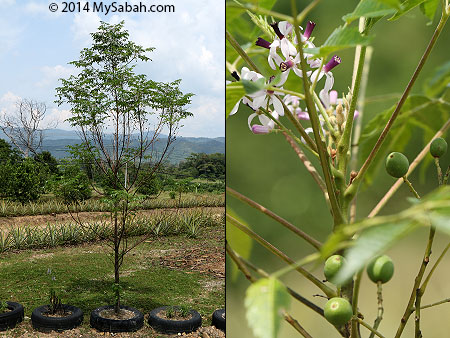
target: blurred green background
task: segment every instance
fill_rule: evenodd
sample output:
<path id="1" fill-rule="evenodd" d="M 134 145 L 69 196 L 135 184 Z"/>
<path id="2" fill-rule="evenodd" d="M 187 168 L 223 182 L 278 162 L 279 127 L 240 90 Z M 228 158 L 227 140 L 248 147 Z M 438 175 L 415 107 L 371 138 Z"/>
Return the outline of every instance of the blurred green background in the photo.
<path id="1" fill-rule="evenodd" d="M 321 241 L 325 241 L 331 229 L 332 219 L 322 196 L 309 174 L 281 134 L 253 135 L 248 128 L 247 119 L 251 110 L 242 106 L 237 114 L 227 119 L 226 137 L 227 185 L 267 207 Z M 416 9 L 394 22 L 383 19 L 377 23 L 372 31 L 376 35 L 371 44 L 374 48 L 366 94 L 367 98 L 382 95 L 401 94 L 422 55 L 438 21 L 440 12 L 436 16 L 432 25 L 427 25 L 427 19 Z M 423 229 L 404 239 L 387 253 L 394 259 L 396 270 L 393 280 L 384 286 L 385 313 L 379 330 L 387 337 L 393 336 L 405 307 L 425 248 L 427 231 Z M 299 259 L 312 251 L 309 245 L 272 220 L 240 202 L 231 196 L 227 196 L 227 209 L 231 209 L 250 225 L 255 231 L 295 260 Z M 240 274 L 231 276 L 232 263 L 227 257 L 227 338 L 254 337 L 247 325 L 243 304 L 245 292 L 250 283 Z M 323 0 L 306 19 L 315 21 L 317 25 L 313 33 L 316 45 L 320 45 L 334 29 L 343 23 L 341 16 L 353 11 L 358 1 L 343 1 Z M 363 187 L 358 198 L 358 219 L 364 218 L 395 181 L 381 169 L 374 178 L 375 184 L 370 187 Z M 450 336 L 450 303 L 439 306 L 423 311 L 423 335 L 428 338 Z M 312 311 L 294 300 L 290 313 L 315 337 L 339 337 L 333 327 Z M 422 93 L 423 83 L 439 65 L 449 61 L 450 27 L 448 23 L 411 93 Z M 423 305 L 450 297 L 450 255 L 448 255 L 434 276 L 423 300 Z M 346 92 L 351 85 L 354 49 L 348 49 L 337 53 L 342 59 L 342 64 L 333 70 L 335 81 L 334 87 L 339 93 Z M 366 317 L 367 322 L 372 324 L 377 310 L 375 285 L 364 275 L 361 292 L 360 309 Z M 297 273 L 291 272 L 283 278 L 284 282 L 298 292 L 322 306 L 327 300 L 312 296 L 319 291 Z M 258 244 L 254 244 L 249 257 L 253 262 L 270 273 L 286 266 Z M 437 187 L 435 166 L 429 165 L 422 180 L 419 176 L 420 166 L 410 178 L 419 194 L 423 195 Z M 412 195 L 403 185 L 380 214 L 388 214 L 397 212 L 408 206 L 407 197 Z M 378 101 L 365 106 L 363 125 L 378 113 L 393 105 L 396 101 L 392 99 L 384 102 Z M 421 129 L 412 130 L 413 136 L 404 152 L 411 161 L 423 147 Z M 242 29 L 242 36 L 236 36 L 241 45 L 247 42 L 243 37 L 255 26 L 250 22 L 227 29 L 235 32 Z M 436 240 L 432 257 L 436 258 L 450 239 L 447 235 L 439 234 Z M 297 333 L 287 324 L 283 323 L 279 337 L 298 337 Z M 273 10 L 285 13 L 290 13 L 289 1 L 278 1 Z M 270 74 L 265 55 L 254 58 L 256 64 Z M 413 330 L 411 319 L 403 337 L 411 337 Z M 444 169 L 450 164 L 450 153 L 441 162 Z M 319 266 L 313 270 L 317 278 L 324 278 Z M 303 9 L 310 1 L 298 1 L 298 9 Z M 443 135 L 450 144 L 450 132 Z M 362 328 L 363 336 L 368 336 L 367 332 Z M 231 20 L 227 25 L 237 23 Z M 240 247 L 233 247 L 240 253 Z M 238 69 L 245 65 L 240 62 Z"/>

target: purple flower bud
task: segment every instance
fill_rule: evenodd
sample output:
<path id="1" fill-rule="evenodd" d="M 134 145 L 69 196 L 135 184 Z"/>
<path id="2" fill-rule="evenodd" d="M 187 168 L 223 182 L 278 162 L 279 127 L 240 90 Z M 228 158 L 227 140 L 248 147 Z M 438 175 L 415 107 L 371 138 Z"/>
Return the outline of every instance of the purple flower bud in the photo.
<path id="1" fill-rule="evenodd" d="M 278 24 L 278 22 L 276 22 L 269 25 L 273 28 L 273 29 L 275 33 L 276 33 L 280 40 L 284 38 L 284 36 L 279 29 Z"/>
<path id="2" fill-rule="evenodd" d="M 335 67 L 341 63 L 341 58 L 336 55 L 324 66 L 323 70 L 325 73 L 331 70 Z"/>
<path id="3" fill-rule="evenodd" d="M 293 67 L 296 64 L 291 60 L 289 60 L 285 62 L 281 62 L 280 65 L 280 69 L 283 73 L 284 72 L 289 69 Z"/>
<path id="4" fill-rule="evenodd" d="M 310 120 L 310 118 L 308 112 L 305 112 L 301 111 L 297 113 L 297 115 L 298 119 L 303 120 Z"/>
<path id="5" fill-rule="evenodd" d="M 252 126 L 252 132 L 255 134 L 268 134 L 270 131 L 269 127 L 255 124 L 255 125 Z"/>
<path id="6" fill-rule="evenodd" d="M 267 49 L 271 49 L 270 48 L 271 43 L 268 41 L 262 38 L 258 37 L 256 42 L 255 43 L 256 46 L 259 46 Z"/>
<path id="7" fill-rule="evenodd" d="M 338 102 L 337 101 L 338 94 L 336 90 L 332 90 L 331 92 L 330 90 L 329 96 L 330 104 L 334 105 Z"/>
<path id="8" fill-rule="evenodd" d="M 360 114 L 358 110 L 355 110 L 354 114 L 354 118 L 357 118 Z"/>
<path id="9" fill-rule="evenodd" d="M 310 21 L 309 21 L 306 27 L 305 31 L 303 35 L 306 39 L 309 39 L 313 30 L 314 30 L 316 24 L 314 22 Z"/>

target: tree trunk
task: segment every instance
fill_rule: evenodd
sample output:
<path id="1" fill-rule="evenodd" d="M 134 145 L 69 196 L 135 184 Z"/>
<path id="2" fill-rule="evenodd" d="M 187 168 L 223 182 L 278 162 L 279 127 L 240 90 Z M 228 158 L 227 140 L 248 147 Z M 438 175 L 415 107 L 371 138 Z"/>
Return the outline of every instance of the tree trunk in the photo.
<path id="1" fill-rule="evenodd" d="M 119 261 L 119 248 L 120 244 L 118 238 L 118 217 L 117 212 L 115 212 L 114 217 L 114 264 L 115 286 L 114 290 L 115 294 L 115 300 L 114 309 L 116 314 L 118 314 L 120 309 L 120 296 L 119 281 L 120 283 L 119 276 L 119 270 L 120 266 Z"/>

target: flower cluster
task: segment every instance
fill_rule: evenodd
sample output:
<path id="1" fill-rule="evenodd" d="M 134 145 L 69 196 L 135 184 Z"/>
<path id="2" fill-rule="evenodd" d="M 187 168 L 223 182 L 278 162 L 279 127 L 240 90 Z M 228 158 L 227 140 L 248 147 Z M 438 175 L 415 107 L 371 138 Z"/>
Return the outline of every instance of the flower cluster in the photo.
<path id="1" fill-rule="evenodd" d="M 267 61 L 271 69 L 280 72 L 264 83 L 283 90 L 283 86 L 291 73 L 302 78 L 304 75 L 300 66 L 300 53 L 297 49 L 299 39 L 304 48 L 315 48 L 311 35 L 315 27 L 315 23 L 309 21 L 304 32 L 302 27 L 300 37 L 296 36 L 293 25 L 286 21 L 271 24 L 275 38 L 270 42 L 260 37 L 256 41 L 256 46 L 267 49 L 268 53 Z M 271 132 L 275 127 L 275 123 L 285 112 L 286 107 L 299 118 L 305 120 L 310 118 L 308 112 L 300 107 L 301 98 L 270 90 L 262 89 L 254 93 L 246 95 L 238 101 L 231 111 L 230 116 L 236 113 L 241 102 L 256 111 L 249 116 L 248 123 L 250 130 L 256 134 L 265 134 Z M 327 111 L 336 106 L 337 94 L 332 88 L 334 84 L 334 78 L 331 70 L 340 64 L 341 60 L 338 56 L 334 56 L 324 65 L 323 59 L 315 58 L 312 54 L 303 53 L 309 68 L 306 75 L 315 87 L 325 76 L 325 83 L 319 95 L 323 106 Z M 234 76 L 237 80 L 241 79 L 254 82 L 264 79 L 262 75 L 243 66 L 240 77 L 235 72 Z M 252 124 L 253 119 L 258 116 L 260 124 Z M 273 118 L 267 117 L 268 113 Z M 280 100 L 283 95 L 284 99 Z"/>

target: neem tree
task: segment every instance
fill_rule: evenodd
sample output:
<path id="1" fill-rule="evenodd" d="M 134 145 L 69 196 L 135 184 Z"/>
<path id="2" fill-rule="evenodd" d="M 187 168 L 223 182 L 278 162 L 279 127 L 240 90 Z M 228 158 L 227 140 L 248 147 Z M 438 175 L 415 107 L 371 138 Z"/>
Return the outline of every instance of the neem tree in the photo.
<path id="1" fill-rule="evenodd" d="M 227 193 L 265 214 L 311 245 L 315 253 L 296 261 L 258 234 L 258 226 L 251 228 L 238 216 L 227 209 L 227 254 L 252 284 L 247 290 L 245 301 L 248 323 L 257 338 L 276 338 L 283 317 L 302 337 L 313 337 L 287 310 L 291 299 L 297 300 L 332 324 L 341 336 L 356 338 L 363 336 L 362 326 L 369 330 L 370 337 L 384 337 L 378 328 L 383 317 L 382 285 L 390 280 L 394 271 L 394 263 L 383 252 L 413 230 L 424 226 L 430 230 L 427 244 L 416 278 L 411 282 L 412 290 L 394 338 L 402 337 L 407 321 L 414 316 L 416 338 L 421 338 L 421 309 L 445 303 L 448 299 L 429 305 L 421 304 L 422 297 L 436 268 L 449 248 L 449 244 L 427 272 L 436 229 L 449 233 L 450 216 L 450 190 L 443 186 L 422 200 L 407 177 L 428 154 L 428 162 L 434 156 L 439 185 L 446 185 L 450 171 L 442 172 L 439 159 L 447 151 L 447 143 L 439 137 L 450 127 L 449 75 L 450 63 L 441 66 L 426 85 L 424 95 L 408 95 L 438 39 L 450 15 L 449 0 L 361 0 L 353 12 L 343 16 L 345 24 L 335 29 L 322 46 L 316 46 L 312 36 L 315 22 L 303 23 L 318 1 L 313 1 L 299 13 L 296 0 L 291 0 L 291 15 L 272 11 L 275 0 L 257 2 L 228 2 L 227 53 L 227 67 L 231 75 L 227 87 L 227 115 L 249 112 L 248 123 L 251 133 L 261 135 L 274 134 L 284 138 L 317 184 L 331 213 L 333 222 L 328 240 L 323 244 L 284 218 L 228 186 Z M 406 88 L 395 106 L 375 116 L 361 134 L 361 115 L 363 106 L 360 99 L 367 76 L 367 52 L 373 26 L 383 17 L 389 15 L 394 21 L 418 5 L 431 22 L 437 10 L 441 11 L 440 20 Z M 399 179 L 367 217 L 359 221 L 355 220 L 355 200 L 362 182 L 376 171 L 383 158 L 387 174 Z M 339 98 L 338 92 L 332 89 L 334 84 L 333 69 L 342 62 L 334 53 L 347 47 L 356 47 L 353 80 L 348 93 Z M 288 264 L 286 268 L 270 274 L 243 257 L 248 248 L 242 233 Z M 378 288 L 378 314 L 372 326 L 360 312 L 358 302 L 362 273 L 366 266 L 367 274 Z M 280 277 L 294 269 L 315 286 L 328 301 L 321 307 L 281 281 Z M 376 216 L 403 182 L 419 201 L 395 215 Z M 417 124 L 424 130 L 425 147 L 411 164 L 402 153 L 388 151 L 405 149 L 406 132 Z M 306 264 L 325 261 L 324 272 L 327 281 L 308 270 Z M 238 16 L 246 12 L 257 29 L 242 30 L 250 24 Z M 269 177 L 263 184 L 269 189 L 272 181 Z M 291 204 L 295 211 L 298 207 L 294 199 Z M 358 168 L 358 159 L 364 164 Z M 353 23 L 359 19 L 359 27 Z"/>
<path id="2" fill-rule="evenodd" d="M 139 186 L 143 184 L 143 179 L 150 179 L 166 156 L 180 126 L 180 121 L 193 114 L 185 110 L 193 94 L 183 94 L 179 88 L 180 80 L 169 83 L 160 83 L 150 80 L 144 75 L 135 74 L 134 68 L 138 61 L 150 61 L 145 54 L 154 48 L 144 48 L 130 41 L 123 21 L 115 26 L 102 21 L 97 32 L 91 34 L 93 41 L 92 46 L 81 51 L 79 61 L 69 62 L 80 70 L 79 74 L 62 80 L 62 86 L 57 88 L 57 104 L 68 103 L 71 107 L 71 125 L 79 130 L 82 142 L 74 151 L 75 157 L 94 162 L 101 186 L 93 182 L 93 187 L 109 201 L 113 231 L 110 245 L 114 251 L 114 265 L 116 302 L 114 311 L 118 312 L 120 308 L 119 272 L 125 255 L 141 241 L 132 244 L 128 243 L 128 231 L 131 220 L 130 213 L 130 203 L 133 199 Z M 167 137 L 162 136 L 161 132 L 167 133 Z M 143 170 L 147 171 L 146 175 L 142 175 Z"/>

